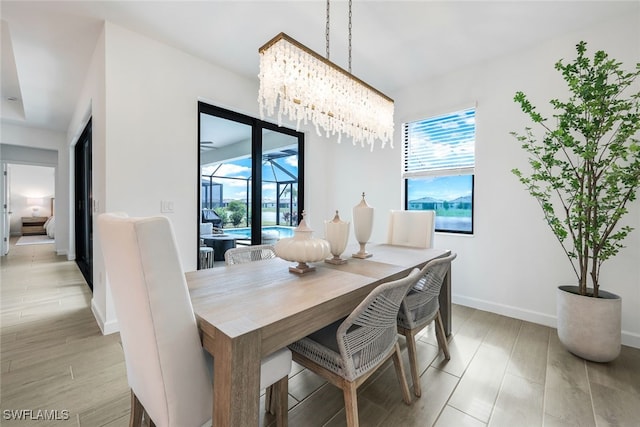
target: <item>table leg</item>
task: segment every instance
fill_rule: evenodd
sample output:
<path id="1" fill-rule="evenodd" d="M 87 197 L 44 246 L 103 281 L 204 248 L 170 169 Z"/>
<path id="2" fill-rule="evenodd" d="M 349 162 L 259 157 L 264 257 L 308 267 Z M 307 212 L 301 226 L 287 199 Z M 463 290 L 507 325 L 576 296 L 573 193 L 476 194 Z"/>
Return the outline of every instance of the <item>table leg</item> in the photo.
<path id="1" fill-rule="evenodd" d="M 218 330 L 212 343 L 205 342 L 205 347 L 214 357 L 213 415 L 213 426 L 220 427 L 243 426 L 258 426 L 259 420 L 260 351 L 261 345 L 260 336 L 258 332 L 235 338 L 230 338 Z"/>

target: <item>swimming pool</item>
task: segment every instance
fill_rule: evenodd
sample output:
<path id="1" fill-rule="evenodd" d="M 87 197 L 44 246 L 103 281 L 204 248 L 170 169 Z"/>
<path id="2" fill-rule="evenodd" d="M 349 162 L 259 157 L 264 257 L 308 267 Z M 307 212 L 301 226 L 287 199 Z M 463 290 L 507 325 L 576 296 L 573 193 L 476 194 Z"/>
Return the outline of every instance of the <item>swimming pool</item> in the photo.
<path id="1" fill-rule="evenodd" d="M 276 232 L 278 233 L 278 238 L 284 238 L 293 237 L 294 233 L 293 232 L 294 227 L 280 226 L 266 226 L 262 227 L 262 231 L 270 234 Z M 251 227 L 243 227 L 245 228 L 224 229 L 224 233 L 231 235 L 239 239 L 251 239 Z"/>

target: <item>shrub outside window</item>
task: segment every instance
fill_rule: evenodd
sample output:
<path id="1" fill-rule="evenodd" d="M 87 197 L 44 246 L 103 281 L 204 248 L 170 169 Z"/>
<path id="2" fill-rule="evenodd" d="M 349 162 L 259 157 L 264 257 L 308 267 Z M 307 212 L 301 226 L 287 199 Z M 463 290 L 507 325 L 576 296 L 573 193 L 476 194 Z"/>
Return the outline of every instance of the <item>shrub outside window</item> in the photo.
<path id="1" fill-rule="evenodd" d="M 405 210 L 436 210 L 436 231 L 469 234 L 473 234 L 473 204 L 475 153 L 475 107 L 464 110 L 403 124 L 403 178 L 405 182 Z"/>

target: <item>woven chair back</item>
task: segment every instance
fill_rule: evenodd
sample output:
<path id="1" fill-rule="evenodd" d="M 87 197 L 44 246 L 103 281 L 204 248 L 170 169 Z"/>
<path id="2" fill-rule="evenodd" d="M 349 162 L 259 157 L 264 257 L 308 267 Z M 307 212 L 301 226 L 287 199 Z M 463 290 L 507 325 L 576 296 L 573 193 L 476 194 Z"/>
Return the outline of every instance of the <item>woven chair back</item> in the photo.
<path id="1" fill-rule="evenodd" d="M 338 329 L 336 335 L 338 347 L 344 363 L 344 374 L 348 380 L 353 380 L 374 368 L 393 351 L 397 340 L 397 318 L 401 302 L 409 289 L 419 277 L 420 270 L 414 269 L 408 276 L 402 279 L 381 284 L 370 293 L 343 322 Z"/>
<path id="2" fill-rule="evenodd" d="M 420 272 L 420 277 L 417 281 L 409 290 L 407 295 L 403 301 L 399 312 L 398 319 L 399 324 L 408 329 L 413 329 L 431 321 L 436 315 L 439 309 L 439 295 L 444 279 L 450 268 L 452 261 L 456 258 L 457 254 L 453 253 L 446 257 L 433 260 L 426 264 Z"/>
<path id="3" fill-rule="evenodd" d="M 239 247 L 227 250 L 225 253 L 225 261 L 228 265 L 245 263 L 267 259 L 275 258 L 276 254 L 273 245 L 254 245 L 252 246 Z"/>

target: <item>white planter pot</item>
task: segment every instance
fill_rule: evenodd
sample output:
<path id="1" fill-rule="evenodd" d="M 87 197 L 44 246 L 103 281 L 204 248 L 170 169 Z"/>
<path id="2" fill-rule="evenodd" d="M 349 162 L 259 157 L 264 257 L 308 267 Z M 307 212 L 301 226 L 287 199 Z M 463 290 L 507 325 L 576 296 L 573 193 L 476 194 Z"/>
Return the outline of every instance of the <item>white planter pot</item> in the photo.
<path id="1" fill-rule="evenodd" d="M 559 286 L 557 290 L 557 326 L 559 339 L 570 352 L 584 359 L 596 362 L 608 362 L 614 360 L 619 355 L 621 348 L 621 297 L 605 291 L 599 291 L 599 298 L 578 295 L 578 286 Z"/>

